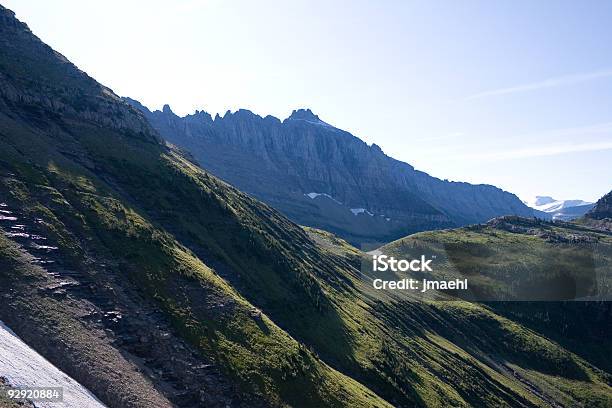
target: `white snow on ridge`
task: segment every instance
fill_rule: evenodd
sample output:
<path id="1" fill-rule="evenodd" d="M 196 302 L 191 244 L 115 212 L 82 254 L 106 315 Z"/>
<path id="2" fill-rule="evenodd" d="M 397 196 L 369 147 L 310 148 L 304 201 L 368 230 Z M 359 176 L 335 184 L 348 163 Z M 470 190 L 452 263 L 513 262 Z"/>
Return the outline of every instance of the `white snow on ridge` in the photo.
<path id="1" fill-rule="evenodd" d="M 370 212 L 363 208 L 351 208 L 350 210 L 355 216 L 359 214 L 364 213 L 371 216 L 374 216 L 374 214 Z"/>
<path id="2" fill-rule="evenodd" d="M 17 388 L 28 387 L 63 387 L 63 403 L 35 401 L 36 408 L 84 408 L 107 408 L 92 393 L 66 374 L 60 370 L 21 340 L 18 336 L 0 321 L 0 376 L 5 377 L 10 385 Z"/>
<path id="3" fill-rule="evenodd" d="M 594 203 L 588 202 L 581 200 L 557 200 L 551 197 L 545 196 L 537 196 L 532 200 L 526 201 L 525 204 L 537 210 L 549 213 L 555 212 L 566 208 L 585 205 L 592 204 Z"/>
<path id="4" fill-rule="evenodd" d="M 312 199 L 314 199 L 320 196 L 322 196 L 330 199 L 339 204 L 343 204 L 341 202 L 335 199 L 331 196 L 330 195 L 325 193 L 320 193 L 313 192 L 309 193 L 305 193 L 304 195 Z"/>

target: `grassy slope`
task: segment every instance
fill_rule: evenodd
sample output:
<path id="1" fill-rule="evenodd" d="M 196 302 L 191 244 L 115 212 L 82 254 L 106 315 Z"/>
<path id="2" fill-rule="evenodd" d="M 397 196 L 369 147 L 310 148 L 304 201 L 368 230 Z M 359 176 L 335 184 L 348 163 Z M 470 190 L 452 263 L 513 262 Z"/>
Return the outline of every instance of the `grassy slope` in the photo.
<path id="1" fill-rule="evenodd" d="M 292 238 L 284 229 L 306 236 L 282 217 L 210 176 L 159 142 L 142 117 L 37 39 L 2 8 L 3 16 L 0 43 L 1 91 L 0 112 L 0 166 L 2 199 L 34 218 L 41 218 L 49 238 L 58 245 L 63 258 L 75 269 L 86 268 L 87 261 L 108 261 L 114 274 L 122 274 L 142 286 L 143 292 L 156 300 L 173 321 L 180 332 L 209 355 L 214 355 L 230 374 L 248 390 L 263 395 L 272 405 L 337 406 L 387 406 L 385 402 L 359 383 L 332 369 L 264 315 L 260 318 L 251 317 L 253 306 L 182 242 L 196 246 L 237 277 L 238 272 L 252 291 L 252 300 L 267 295 L 279 307 L 289 304 L 289 315 L 334 316 L 331 308 L 324 314 L 325 300 L 320 287 L 305 264 L 285 257 L 284 243 Z"/>
<path id="2" fill-rule="evenodd" d="M 586 391 L 575 399 L 585 398 L 594 406 L 609 393 L 601 374 L 581 359 L 489 310 L 456 303 L 425 305 L 406 303 L 371 291 L 342 249 L 333 251 L 316 244 L 307 234 L 269 208 L 258 203 L 207 174 L 171 150 L 96 126 L 78 122 L 70 123 L 70 133 L 41 131 L 4 118 L 6 148 L 2 156 L 4 171 L 15 175 L 2 181 L 12 200 L 47 221 L 66 255 L 79 264 L 81 253 L 93 251 L 115 260 L 117 269 L 139 283 L 171 315 L 180 331 L 205 352 L 215 354 L 233 376 L 251 390 L 266 396 L 271 403 L 287 403 L 302 406 L 373 406 L 386 404 L 368 389 L 324 364 L 314 353 L 335 368 L 361 382 L 395 405 L 446 406 L 451 400 L 454 405 L 535 406 L 544 404 L 499 364 L 498 359 L 531 370 L 528 375 L 570 375 L 570 384 Z M 232 304 L 231 312 L 212 315 L 198 312 L 200 299 Z M 264 317 L 260 323 L 248 316 L 254 303 L 273 319 Z M 71 157 L 48 147 L 72 146 Z M 508 345 L 498 351 L 490 345 L 504 338 Z M 484 330 L 488 340 L 464 335 Z M 568 390 L 555 390 L 561 398 L 568 398 Z M 575 371 L 554 370 L 561 363 Z M 202 290 L 193 292 L 192 281 L 197 281 Z M 93 170 L 70 158 L 77 156 Z M 207 263 L 218 265 L 216 272 Z"/>
<path id="3" fill-rule="evenodd" d="M 3 138 L 6 148 L 2 155 L 4 170 L 16 175 L 2 181 L 12 204 L 30 211 L 33 217 L 40 217 L 48 223 L 50 232 L 63 245 L 59 248 L 78 267 L 85 251 L 98 253 L 114 260 L 117 269 L 142 285 L 144 291 L 159 300 L 160 305 L 172 316 L 178 328 L 204 351 L 215 355 L 235 377 L 253 391 L 264 395 L 273 403 L 340 406 L 385 406 L 384 402 L 359 384 L 331 369 L 264 316 L 259 322 L 248 315 L 253 306 L 168 232 L 154 225 L 146 211 L 155 212 L 155 218 L 168 217 L 178 228 L 192 220 L 193 225 L 217 231 L 228 240 L 237 240 L 231 232 L 247 234 L 231 214 L 245 209 L 229 207 L 231 199 L 239 200 L 236 192 L 208 176 L 173 152 L 154 144 L 132 143 L 118 134 L 96 127 L 73 123 L 69 128 L 79 134 L 79 146 L 100 151 L 94 157 L 104 163 L 96 175 L 50 148 L 59 142 L 48 139 L 46 134 L 26 129 L 5 118 L 4 129 L 11 129 Z M 196 295 L 232 305 L 231 313 L 212 315 L 197 314 L 200 300 Z M 210 233 L 206 234 L 207 249 L 222 258 L 228 249 Z M 302 283 L 298 277 L 292 284 L 305 287 L 291 293 L 306 293 L 311 284 L 306 276 Z M 171 208 L 182 200 L 189 206 L 195 201 L 193 209 Z M 189 281 L 197 281 L 200 290 L 190 294 Z M 116 175 L 129 175 L 137 180 L 109 179 Z M 76 143 L 69 135 L 58 132 L 54 137 L 67 137 L 66 143 Z M 227 190 L 223 200 L 213 190 Z M 248 262 L 249 250 L 243 252 Z M 158 186 L 147 185 L 149 180 Z M 80 157 L 87 153 L 79 150 Z"/>
<path id="4" fill-rule="evenodd" d="M 48 223 L 51 236 L 54 232 L 63 252 L 78 266 L 86 252 L 113 259 L 119 272 L 142 284 L 144 291 L 157 299 L 186 337 L 223 363 L 229 372 L 253 391 L 264 395 L 273 403 L 286 403 L 307 406 L 368 406 L 385 404 L 364 387 L 331 369 L 265 317 L 260 323 L 249 317 L 250 301 L 260 307 L 284 328 L 334 366 L 402 405 L 417 404 L 440 405 L 442 400 L 431 388 L 455 397 L 458 404 L 464 399 L 440 378 L 422 369 L 414 374 L 399 358 L 388 359 L 406 352 L 413 345 L 398 333 L 389 336 L 386 324 L 356 286 L 354 271 L 340 258 L 323 253 L 303 231 L 268 208 L 239 193 L 205 173 L 175 153 L 154 143 L 147 143 L 101 127 L 77 122 L 67 123 L 70 133 L 60 131 L 50 119 L 43 130 L 25 127 L 5 116 L 3 123 L 5 148 L 2 156 L 4 172 L 15 174 L 3 181 L 12 206 L 27 209 Z M 232 304 L 231 312 L 212 315 L 200 311 L 201 300 Z M 196 253 L 223 265 L 229 280 L 238 281 L 239 293 L 202 261 Z M 58 152 L 54 146 L 71 147 L 70 156 Z M 194 290 L 188 283 L 198 281 L 200 289 Z M 90 170 L 70 157 L 78 157 Z"/>
<path id="5" fill-rule="evenodd" d="M 549 397 L 566 406 L 606 406 L 612 403 L 610 367 L 611 346 L 609 342 L 612 311 L 609 302 L 498 302 L 468 303 L 461 301 L 426 301 L 421 307 L 430 308 L 440 314 L 444 325 L 462 328 L 460 336 L 441 328 L 443 338 L 454 339 L 454 343 L 479 360 L 504 371 L 504 366 L 530 382 Z M 488 225 L 451 230 L 427 232 L 413 235 L 386 245 L 382 250 L 385 254 L 408 258 L 425 252 L 436 257 L 433 279 L 445 276 L 470 277 L 470 283 L 479 287 L 474 291 L 488 299 L 497 295 L 511 299 L 513 293 L 505 285 L 511 281 L 522 281 L 525 286 L 553 278 L 558 274 L 569 271 L 580 276 L 598 273 L 600 284 L 611 281 L 602 274 L 610 272 L 611 259 L 609 250 L 612 239 L 610 235 L 571 224 L 538 223 L 535 227 L 527 219 L 509 219 L 509 223 L 519 226 L 527 224 L 529 232 L 512 232 Z M 564 236 L 578 238 L 579 243 L 571 245 L 563 241 Z M 404 305 L 404 313 L 418 306 L 407 301 Z"/>

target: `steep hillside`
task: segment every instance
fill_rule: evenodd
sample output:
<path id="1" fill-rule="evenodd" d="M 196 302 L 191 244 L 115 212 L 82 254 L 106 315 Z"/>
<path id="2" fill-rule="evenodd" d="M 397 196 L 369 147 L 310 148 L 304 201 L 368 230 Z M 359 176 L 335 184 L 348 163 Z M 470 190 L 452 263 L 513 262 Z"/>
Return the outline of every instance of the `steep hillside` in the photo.
<path id="1" fill-rule="evenodd" d="M 134 106 L 141 110 L 163 137 L 190 152 L 205 169 L 276 208 L 298 223 L 328 230 L 356 244 L 371 242 L 387 242 L 413 232 L 483 222 L 496 216 L 511 214 L 531 216 L 535 213 L 513 195 L 492 186 L 443 181 L 416 170 L 412 166 L 389 157 L 376 145 L 369 146 L 351 134 L 325 123 L 309 110 L 297 110 L 283 122 L 272 116 L 260 117 L 245 109 L 213 118 L 204 111 L 178 118 L 166 104 L 162 111 L 151 112 L 136 101 L 125 98 Z"/>
<path id="2" fill-rule="evenodd" d="M 451 230 L 425 232 L 409 236 L 386 245 L 375 252 L 401 259 L 413 259 L 425 254 L 433 260 L 433 273 L 410 273 L 372 272 L 372 255 L 361 253 L 362 261 L 356 260 L 355 250 L 326 232 L 309 229 L 309 233 L 329 251 L 342 254 L 347 260 L 360 265 L 363 276 L 370 285 L 373 279 L 437 279 L 468 278 L 469 291 L 428 291 L 426 295 L 418 291 L 399 290 L 391 291 L 369 290 L 372 296 L 393 304 L 401 310 L 398 320 L 421 328 L 423 333 L 435 332 L 489 367 L 505 375 L 510 374 L 545 402 L 543 406 L 606 406 L 612 403 L 611 370 L 612 345 L 606 339 L 612 336 L 612 284 L 612 234 L 568 223 L 552 223 L 514 217 L 504 217 L 483 225 Z M 565 275 L 577 278 L 571 292 L 566 290 L 570 285 L 559 286 L 562 290 L 554 290 L 557 276 Z M 473 299 L 469 304 L 456 298 Z"/>
<path id="3" fill-rule="evenodd" d="M 573 353 L 606 372 L 608 388 L 602 389 L 605 405 L 610 403 L 612 396 L 610 381 L 612 346 L 608 340 L 612 333 L 612 235 L 608 232 L 572 223 L 539 221 L 517 217 L 502 217 L 485 224 L 451 230 L 424 232 L 395 241 L 379 249 L 378 253 L 402 259 L 411 259 L 426 253 L 433 260 L 433 272 L 407 274 L 419 279 L 468 279 L 470 289 L 464 292 L 456 290 L 444 291 L 446 296 L 456 296 L 478 302 L 469 306 L 473 310 L 486 310 L 501 319 L 508 319 L 520 331 L 527 330 L 533 335 L 545 337 L 567 351 Z M 528 378 L 536 388 L 555 394 L 554 388 L 570 390 L 562 382 L 551 388 L 550 378 L 531 372 Z M 432 304 L 439 306 L 444 298 L 439 292 L 401 295 L 426 300 L 439 299 Z M 573 396 L 591 392 L 576 383 L 569 387 Z M 554 399 L 563 406 L 583 406 L 577 399 L 571 402 L 560 396 Z M 369 266 L 363 272 L 372 277 L 381 277 L 380 273 L 373 275 Z M 448 307 L 463 307 L 463 302 L 450 302 Z M 557 361 L 556 366 L 569 368 L 568 362 Z M 525 373 L 523 365 L 514 372 L 520 376 Z"/>
<path id="4" fill-rule="evenodd" d="M 311 246 L 303 232 L 271 210 L 209 176 L 163 144 L 140 115 L 33 36 L 26 27 L 3 8 L 1 23 L 0 69 L 2 73 L 0 111 L 2 149 L 0 153 L 0 197 L 4 235 L 0 239 L 0 291 L 3 298 L 0 318 L 29 344 L 111 406 L 257 406 L 301 403 L 310 406 L 388 406 L 385 402 L 359 383 L 334 370 L 276 325 L 218 275 L 223 272 L 249 286 L 251 299 L 262 304 L 267 297 L 282 305 L 289 317 L 300 314 L 332 318 L 336 315 L 324 297 L 321 285 L 302 254 Z"/>
<path id="5" fill-rule="evenodd" d="M 612 190 L 595 203 L 595 206 L 590 210 L 577 222 L 588 225 L 607 231 L 612 231 Z"/>
<path id="6" fill-rule="evenodd" d="M 612 219 L 612 191 L 599 199 L 592 210 L 587 213 L 587 217 L 593 219 L 606 219 L 604 218 Z"/>
<path id="7" fill-rule="evenodd" d="M 0 143 L 0 319 L 27 344 L 112 407 L 286 407 L 466 407 L 611 406 L 610 375 L 604 360 L 565 344 L 555 324 L 549 331 L 488 307 L 461 301 L 409 302 L 402 296 L 373 290 L 370 279 L 358 269 L 359 251 L 327 232 L 302 229 L 276 211 L 205 172 L 174 148 L 165 145 L 143 116 L 41 42 L 4 7 L 0 11 Z M 574 320 L 592 330 L 593 338 L 608 335 L 596 329 L 609 327 L 609 313 L 592 315 L 589 310 L 577 310 Z M 601 341 L 601 352 L 609 351 Z"/>

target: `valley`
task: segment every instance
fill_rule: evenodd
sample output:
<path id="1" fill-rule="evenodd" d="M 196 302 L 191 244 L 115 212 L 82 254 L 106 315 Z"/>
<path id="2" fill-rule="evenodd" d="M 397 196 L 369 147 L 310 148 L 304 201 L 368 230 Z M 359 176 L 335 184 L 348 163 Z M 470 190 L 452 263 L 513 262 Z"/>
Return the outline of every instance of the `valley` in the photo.
<path id="1" fill-rule="evenodd" d="M 284 172 L 277 204 L 267 195 L 281 163 L 257 174 L 261 190 L 248 189 L 250 172 L 260 169 L 252 158 L 239 168 L 224 162 L 230 157 L 244 158 L 243 148 L 216 147 L 209 163 L 179 146 L 150 117 L 83 72 L 35 36 L 10 10 L 0 6 L 0 318 L 30 349 L 76 381 L 103 404 L 111 408 L 194 407 L 602 407 L 612 406 L 611 305 L 606 299 L 611 268 L 610 195 L 604 196 L 584 218 L 572 223 L 554 223 L 532 218 L 533 212 L 515 196 L 490 186 L 447 183 L 419 172 L 302 110 L 286 123 L 241 112 L 216 120 L 233 138 L 252 137 L 263 120 L 278 138 L 262 137 L 253 149 L 263 155 L 276 139 L 287 148 L 286 127 L 298 134 L 300 150 L 319 162 L 326 151 L 339 167 L 305 169 L 311 179 Z M 398 277 L 389 270 L 375 273 L 363 266 L 370 255 L 354 245 L 385 239 L 380 253 L 415 259 L 435 254 L 430 279 L 440 272 L 457 279 L 478 276 L 468 297 L 433 289 L 425 299 L 407 291 L 375 290 L 373 279 Z M 539 298 L 527 290 L 533 282 L 571 273 L 586 283 Z M 319 213 L 309 205 L 320 200 L 331 208 L 345 202 L 342 215 L 365 224 L 344 224 L 341 218 L 324 218 L 317 222 L 295 223 Z M 360 173 L 373 184 L 396 174 L 395 184 L 359 197 Z M 351 157 L 358 174 L 347 176 L 350 166 L 339 166 Z M 173 118 L 169 130 L 181 125 L 181 120 Z M 2 348 L 0 362 L 12 352 Z M 282 201 L 285 193 L 296 200 Z M 475 206 L 473 196 L 484 197 Z"/>

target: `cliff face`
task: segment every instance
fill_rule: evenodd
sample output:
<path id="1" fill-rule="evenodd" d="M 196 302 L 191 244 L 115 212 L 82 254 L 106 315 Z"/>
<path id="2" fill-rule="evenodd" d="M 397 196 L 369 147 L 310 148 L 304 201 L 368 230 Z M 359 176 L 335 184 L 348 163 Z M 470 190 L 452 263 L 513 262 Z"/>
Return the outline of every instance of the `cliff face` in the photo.
<path id="1" fill-rule="evenodd" d="M 134 106 L 141 110 L 163 137 L 192 153 L 202 166 L 220 177 L 282 211 L 296 222 L 329 230 L 355 243 L 389 241 L 413 232 L 482 222 L 497 216 L 510 214 L 533 216 L 533 210 L 524 205 L 517 197 L 492 186 L 442 181 L 388 156 L 376 145 L 371 146 L 349 133 L 329 125 L 309 110 L 297 110 L 283 122 L 271 116 L 261 117 L 245 109 L 213 118 L 205 112 L 198 112 L 181 118 L 174 114 L 167 105 L 160 111 L 151 112 L 136 101 L 127 100 Z"/>

